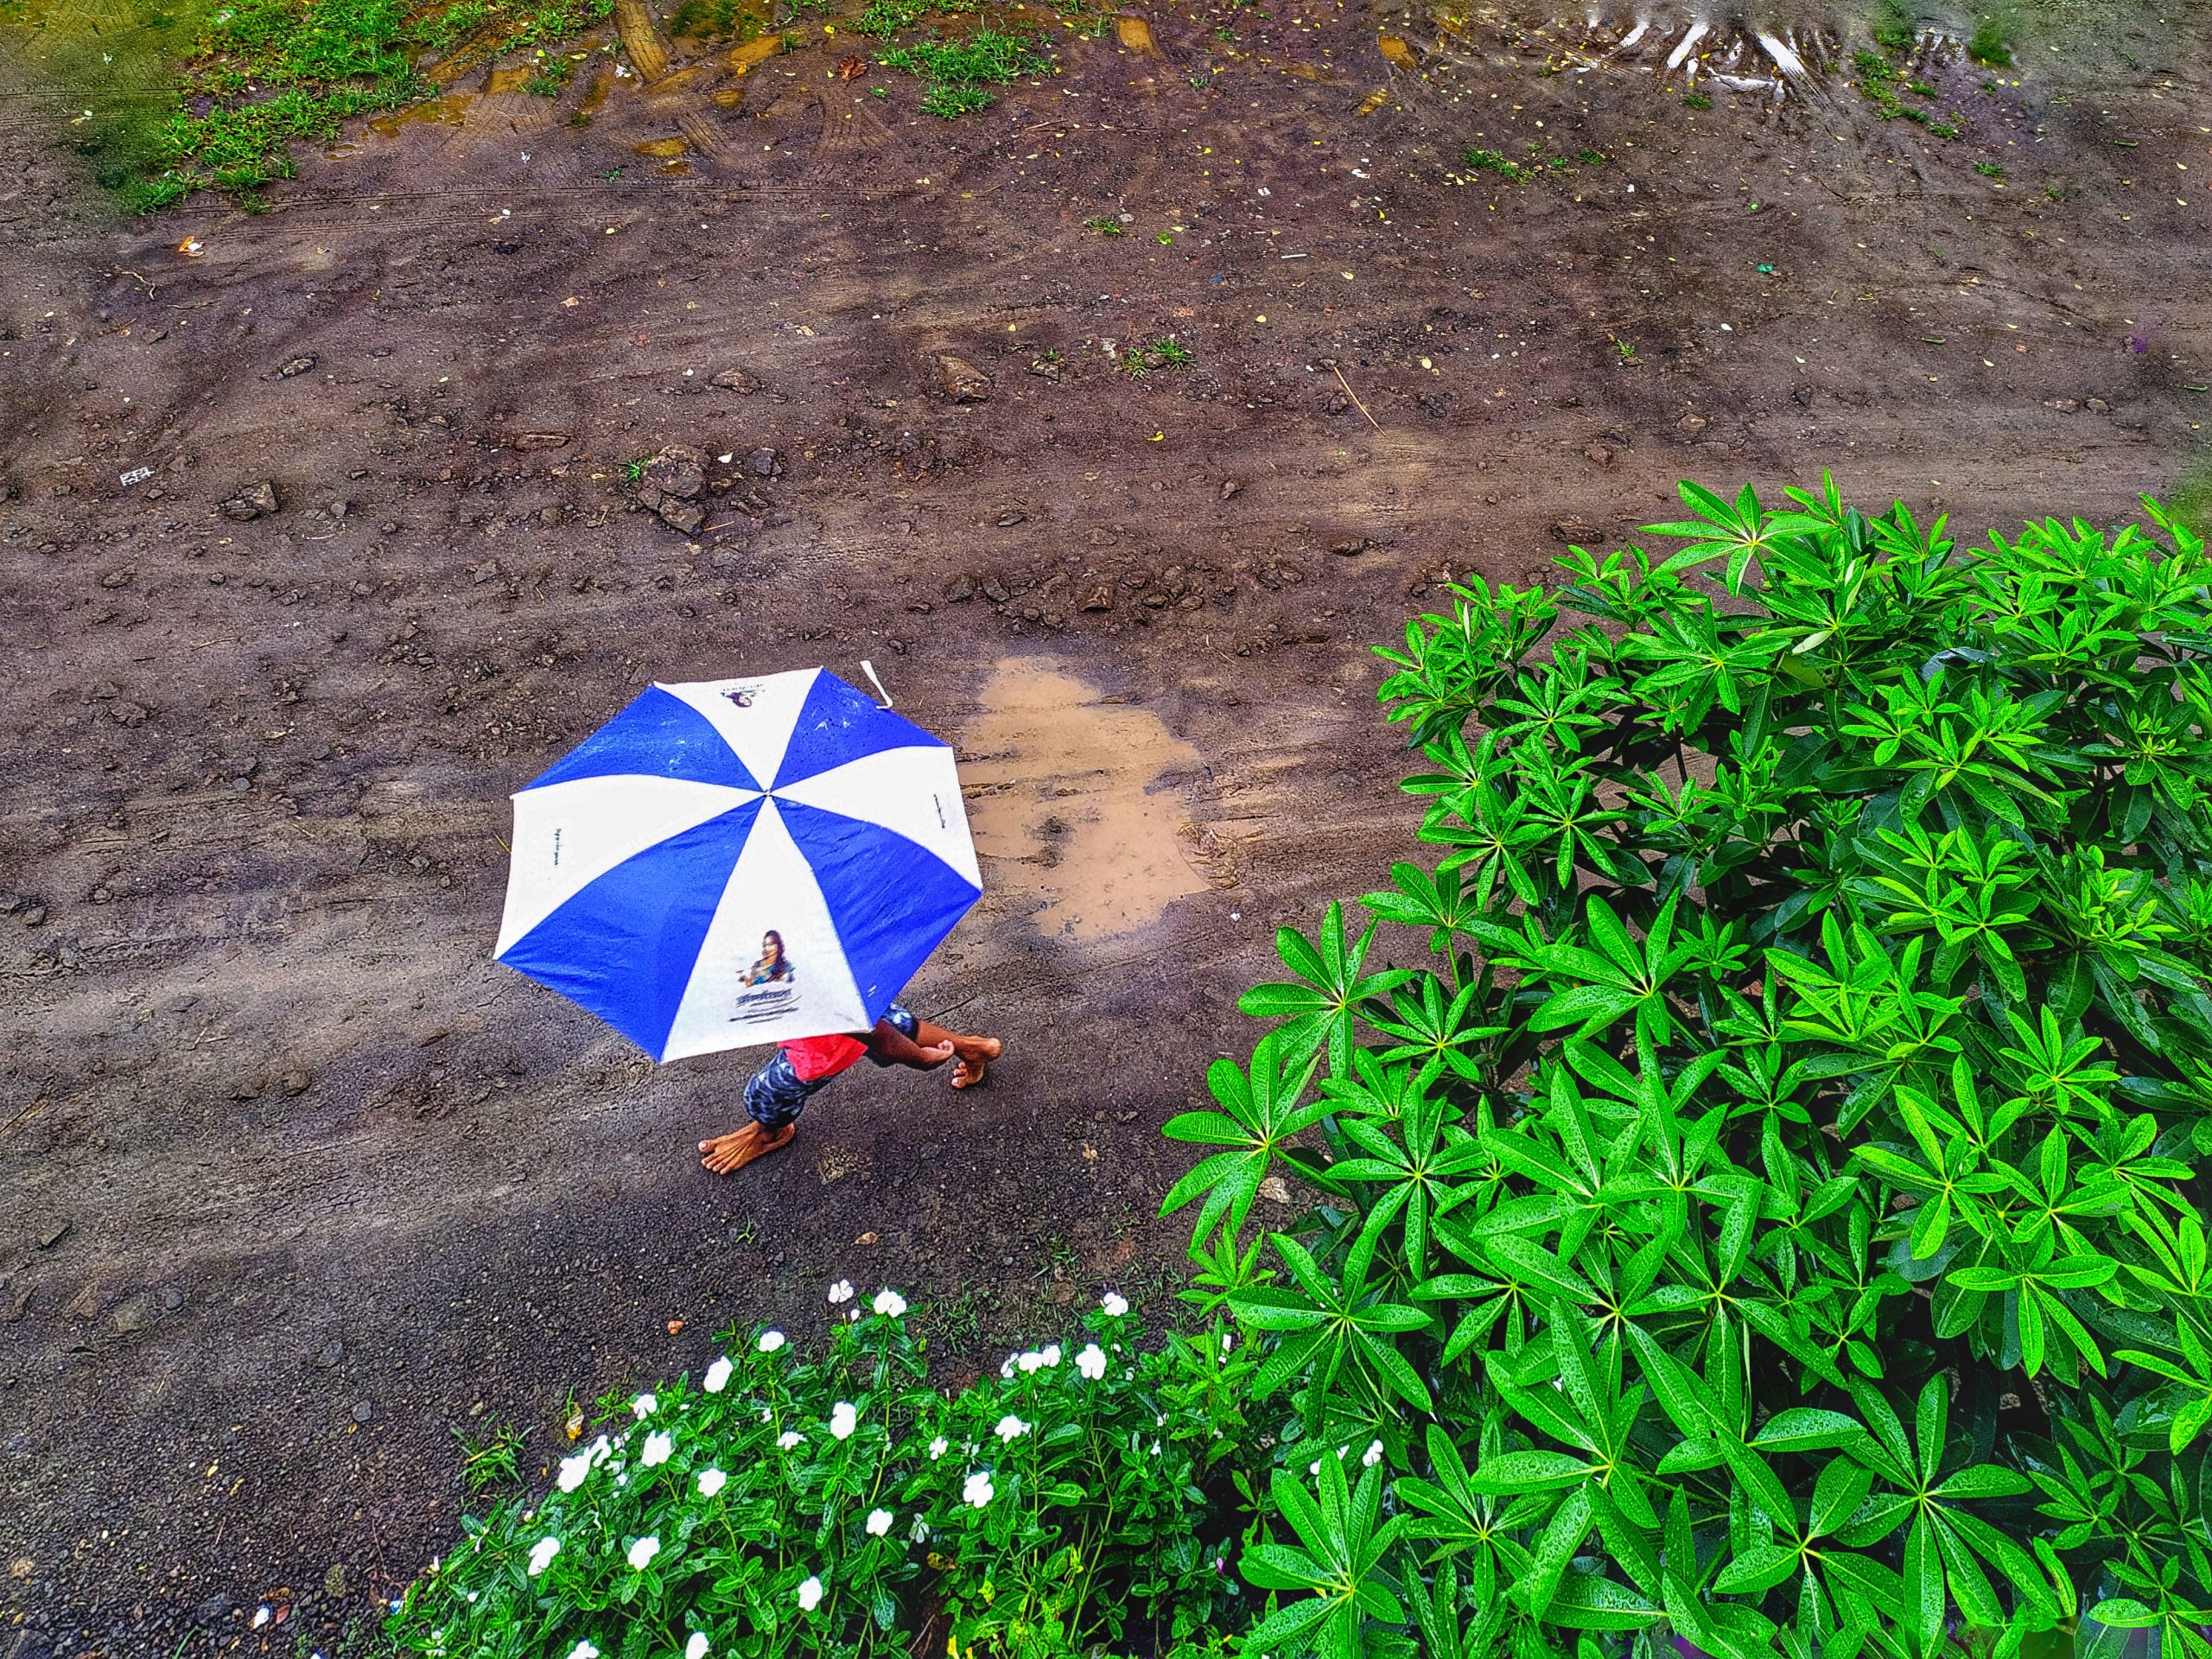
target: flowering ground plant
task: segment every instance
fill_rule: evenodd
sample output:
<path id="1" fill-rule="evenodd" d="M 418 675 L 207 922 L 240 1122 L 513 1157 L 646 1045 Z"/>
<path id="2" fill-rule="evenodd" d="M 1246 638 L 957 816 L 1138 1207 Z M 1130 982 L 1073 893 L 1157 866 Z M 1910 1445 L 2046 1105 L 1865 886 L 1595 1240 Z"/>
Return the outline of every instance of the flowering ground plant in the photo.
<path id="1" fill-rule="evenodd" d="M 1066 1339 L 1016 1354 L 967 1386 L 945 1393 L 928 1384 L 925 1339 L 909 1328 L 904 1300 L 887 1289 L 864 1304 L 843 1282 L 834 1287 L 827 1352 L 810 1359 L 778 1330 L 729 1334 L 701 1376 L 601 1401 L 599 1421 L 552 1471 L 551 1490 L 464 1521 L 465 1541 L 407 1592 L 389 1626 L 401 1649 L 440 1659 L 707 1659 L 707 1656 L 861 1655 L 931 1649 L 1046 1658 L 1077 1652 L 1197 1653 L 1219 1618 L 1240 1624 L 1236 1581 L 1224 1568 L 1236 1543 L 1219 1495 L 1251 1486 L 1236 1466 L 1251 1358 L 1211 1332 L 1141 1351 L 1138 1319 L 1113 1294 Z"/>

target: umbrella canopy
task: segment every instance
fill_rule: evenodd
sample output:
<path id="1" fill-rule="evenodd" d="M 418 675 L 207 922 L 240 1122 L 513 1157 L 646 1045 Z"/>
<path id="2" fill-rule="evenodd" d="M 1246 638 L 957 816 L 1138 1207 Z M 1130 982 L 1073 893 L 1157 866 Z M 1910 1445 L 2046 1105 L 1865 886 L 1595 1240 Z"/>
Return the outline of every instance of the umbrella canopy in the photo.
<path id="1" fill-rule="evenodd" d="M 662 1061 L 747 1045 L 871 1027 L 923 961 L 980 896 L 980 880 L 950 748 L 824 670 L 652 687 L 581 746 L 514 795 L 513 856 L 496 958 L 578 1002 Z"/>

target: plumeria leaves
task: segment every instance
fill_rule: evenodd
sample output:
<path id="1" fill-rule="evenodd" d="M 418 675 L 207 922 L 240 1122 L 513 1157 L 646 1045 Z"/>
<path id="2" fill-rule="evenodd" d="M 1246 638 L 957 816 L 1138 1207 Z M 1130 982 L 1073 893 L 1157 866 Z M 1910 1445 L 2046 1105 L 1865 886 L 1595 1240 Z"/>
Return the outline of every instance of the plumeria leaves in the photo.
<path id="1" fill-rule="evenodd" d="M 1232 1148 L 1208 1157 L 1179 1181 L 1162 1203 L 1161 1214 L 1170 1214 L 1197 1198 L 1204 1198 L 1195 1236 L 1202 1240 L 1225 1219 L 1231 1240 L 1240 1232 L 1263 1181 L 1292 1139 L 1320 1121 L 1329 1111 L 1325 1100 L 1300 1104 L 1309 1085 L 1315 1063 L 1312 1058 L 1291 1058 L 1291 1043 L 1278 1033 L 1262 1039 L 1247 1069 L 1227 1059 L 1216 1060 L 1207 1072 L 1207 1084 L 1222 1110 L 1185 1113 L 1169 1120 L 1161 1130 L 1168 1138 Z"/>
<path id="2" fill-rule="evenodd" d="M 1366 1650 L 1361 1631 L 1369 1619 L 1402 1624 L 1408 1616 L 1389 1575 L 1380 1568 L 1409 1522 L 1403 1515 L 1381 1520 L 1382 1479 L 1378 1469 L 1369 1466 L 1354 1485 L 1349 1483 L 1342 1458 L 1322 1457 L 1314 1493 L 1287 1471 L 1276 1471 L 1271 1489 L 1276 1507 L 1297 1541 L 1294 1544 L 1263 1542 L 1248 1546 L 1239 1566 L 1247 1580 L 1262 1590 L 1310 1592 L 1280 1606 L 1246 1636 L 1246 1645 L 1257 1648 L 1301 1641 L 1332 1659 L 1357 1659 Z"/>
<path id="3" fill-rule="evenodd" d="M 2100 1584 L 2166 1627 L 2206 1599 L 2212 1541 L 2200 1536 L 2212 1410 L 2212 1285 L 2193 1161 L 2212 1148 L 2212 559 L 2171 514 L 2114 533 L 2053 519 L 1968 549 L 1898 505 L 1869 516 L 1826 478 L 1780 506 L 1686 483 L 1669 552 L 1568 550 L 1560 605 L 1588 625 L 1552 631 L 1542 603 L 1484 589 L 1411 629 L 1381 698 L 1419 732 L 1420 839 L 1444 849 L 1436 870 L 1402 861 L 1363 903 L 1429 950 L 1370 974 L 1372 940 L 1330 912 L 1317 938 L 1281 944 L 1300 980 L 1249 1001 L 1297 1052 L 1327 1054 L 1326 1113 L 1278 1157 L 1322 1202 L 1274 1236 L 1232 1306 L 1260 1339 L 1263 1387 L 1294 1395 L 1308 1435 L 1420 1409 L 1433 1421 L 1387 1442 L 1408 1529 L 1405 1630 L 1363 1625 L 1372 1653 L 1421 1633 L 1444 1652 L 1478 1625 L 1439 1607 L 1479 1581 L 1485 1639 L 1554 1653 L 1655 1626 L 1713 1655 L 1929 1656 L 1962 1630 L 2012 1659 Z"/>
<path id="4" fill-rule="evenodd" d="M 1285 1056 L 1319 1050 L 1325 1052 L 1332 1076 L 1348 1071 L 1357 1007 L 1370 998 L 1383 995 L 1413 977 L 1411 970 L 1392 969 L 1370 975 L 1362 972 L 1375 933 L 1372 923 L 1355 941 L 1346 934 L 1341 904 L 1332 902 L 1327 909 L 1318 946 L 1291 927 L 1278 929 L 1278 955 L 1298 977 L 1296 982 L 1262 985 L 1247 991 L 1238 1005 L 1247 1014 L 1283 1020 L 1277 1036 Z"/>

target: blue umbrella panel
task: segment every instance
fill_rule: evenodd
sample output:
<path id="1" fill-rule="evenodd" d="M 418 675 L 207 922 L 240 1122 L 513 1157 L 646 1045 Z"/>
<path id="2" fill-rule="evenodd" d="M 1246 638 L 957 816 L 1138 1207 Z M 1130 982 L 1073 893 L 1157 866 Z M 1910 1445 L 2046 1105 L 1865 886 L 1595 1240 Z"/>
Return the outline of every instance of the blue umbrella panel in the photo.
<path id="1" fill-rule="evenodd" d="M 950 747 L 824 670 L 653 686 L 569 754 L 514 795 L 513 855 L 496 957 L 600 1016 L 659 1061 L 753 1044 L 868 1028 L 981 894 L 980 878 Z"/>

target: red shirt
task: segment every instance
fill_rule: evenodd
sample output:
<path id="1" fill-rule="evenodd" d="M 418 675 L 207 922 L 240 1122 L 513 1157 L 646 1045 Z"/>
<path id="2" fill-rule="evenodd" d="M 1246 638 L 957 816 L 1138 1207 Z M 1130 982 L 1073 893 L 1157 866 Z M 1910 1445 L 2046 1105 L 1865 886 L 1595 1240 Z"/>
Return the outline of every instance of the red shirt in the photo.
<path id="1" fill-rule="evenodd" d="M 812 1082 L 834 1077 L 858 1062 L 868 1052 L 865 1042 L 849 1034 L 832 1034 L 783 1042 L 779 1046 L 789 1058 L 794 1073 L 801 1081 Z"/>

